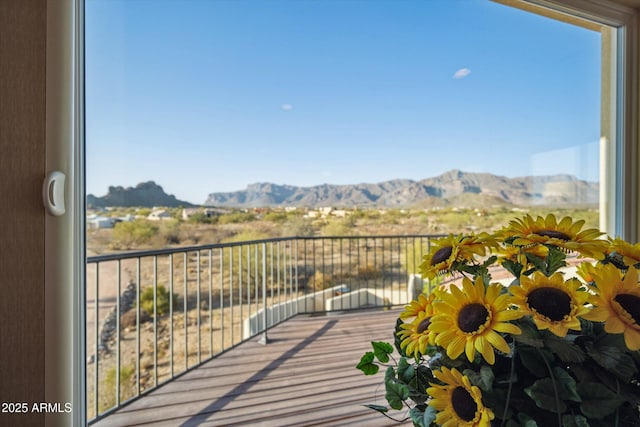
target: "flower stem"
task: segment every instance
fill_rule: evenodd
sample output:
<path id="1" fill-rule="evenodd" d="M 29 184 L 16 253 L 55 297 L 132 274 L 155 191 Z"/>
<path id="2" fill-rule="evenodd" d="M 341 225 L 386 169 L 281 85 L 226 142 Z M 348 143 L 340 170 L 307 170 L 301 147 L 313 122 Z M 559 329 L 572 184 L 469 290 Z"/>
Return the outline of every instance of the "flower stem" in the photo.
<path id="1" fill-rule="evenodd" d="M 501 427 L 504 427 L 506 421 L 506 417 L 510 401 L 513 383 L 512 379 L 515 371 L 515 366 L 516 346 L 515 339 L 513 342 L 514 348 L 513 346 L 513 351 L 511 363 L 510 378 L 505 405 L 505 408 L 503 413 Z"/>
<path id="2" fill-rule="evenodd" d="M 549 372 L 552 382 L 556 404 L 556 408 L 558 420 L 558 427 L 562 427 L 561 416 L 559 406 L 560 401 L 558 391 L 556 385 L 556 380 L 550 365 L 547 360 L 542 353 L 539 348 L 536 347 L 536 349 L 543 360 Z"/>

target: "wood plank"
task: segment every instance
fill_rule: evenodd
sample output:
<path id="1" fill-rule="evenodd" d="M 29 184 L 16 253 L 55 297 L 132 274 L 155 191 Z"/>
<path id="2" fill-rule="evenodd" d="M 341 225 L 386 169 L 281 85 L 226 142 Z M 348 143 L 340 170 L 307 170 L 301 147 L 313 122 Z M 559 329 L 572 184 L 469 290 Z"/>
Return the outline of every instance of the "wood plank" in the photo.
<path id="1" fill-rule="evenodd" d="M 269 331 L 270 343 L 264 347 L 255 341 L 246 342 L 134 402 L 94 424 L 98 427 L 147 425 L 184 427 L 191 426 L 337 426 L 361 425 L 372 426 L 389 426 L 398 424 L 363 406 L 367 404 L 385 404 L 382 374 L 374 376 L 365 376 L 355 368 L 360 357 L 371 348 L 370 341 L 390 341 L 399 310 L 386 311 L 370 311 L 328 316 L 298 316 L 281 324 Z M 397 413 L 399 418 L 405 417 L 407 413 Z"/>

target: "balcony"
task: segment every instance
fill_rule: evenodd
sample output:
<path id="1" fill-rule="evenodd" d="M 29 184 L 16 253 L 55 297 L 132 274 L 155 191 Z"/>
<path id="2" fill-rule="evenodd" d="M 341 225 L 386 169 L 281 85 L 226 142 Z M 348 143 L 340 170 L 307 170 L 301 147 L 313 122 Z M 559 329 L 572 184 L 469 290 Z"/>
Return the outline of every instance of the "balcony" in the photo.
<path id="1" fill-rule="evenodd" d="M 435 235 L 349 237 L 287 238 L 107 255 L 87 259 L 87 402 L 89 423 L 100 427 L 144 424 L 185 426 L 194 425 L 388 425 L 392 422 L 361 405 L 385 402 L 379 378 L 363 376 L 354 366 L 373 340 L 390 340 L 398 309 L 409 302 L 423 283 L 413 275 Z"/>

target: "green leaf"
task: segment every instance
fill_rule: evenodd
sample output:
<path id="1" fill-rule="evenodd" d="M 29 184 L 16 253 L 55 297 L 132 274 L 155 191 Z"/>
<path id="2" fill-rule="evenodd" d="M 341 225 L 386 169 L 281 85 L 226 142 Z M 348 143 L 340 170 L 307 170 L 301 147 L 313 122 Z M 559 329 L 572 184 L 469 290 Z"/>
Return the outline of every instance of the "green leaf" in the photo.
<path id="1" fill-rule="evenodd" d="M 436 409 L 428 405 L 424 412 L 424 420 L 425 426 L 430 426 L 431 424 L 435 422 L 436 417 L 437 413 Z"/>
<path id="2" fill-rule="evenodd" d="M 547 348 L 557 355 L 559 359 L 565 362 L 575 362 L 580 363 L 586 360 L 586 355 L 582 349 L 582 348 L 574 344 L 573 339 L 565 338 L 561 338 L 551 333 L 549 333 L 543 338 L 545 347 Z"/>
<path id="3" fill-rule="evenodd" d="M 416 374 L 416 380 L 415 389 L 419 391 L 425 391 L 430 385 L 430 383 L 436 381 L 435 377 L 434 377 L 431 369 L 426 366 L 422 365 L 418 365 L 415 370 Z"/>
<path id="4" fill-rule="evenodd" d="M 526 256 L 528 262 L 532 264 L 537 270 L 542 272 L 543 273 L 548 276 L 547 265 L 544 259 L 542 259 L 535 255 L 531 253 L 527 252 L 525 252 L 525 256 Z"/>
<path id="5" fill-rule="evenodd" d="M 585 346 L 587 350 L 587 354 L 593 358 L 596 363 L 620 378 L 627 384 L 638 371 L 633 359 L 628 353 L 621 334 L 605 334 L 593 342 L 586 342 Z"/>
<path id="6" fill-rule="evenodd" d="M 482 392 L 482 399 L 485 405 L 491 408 L 496 416 L 496 417 L 501 418 L 505 415 L 505 419 L 508 419 L 512 416 L 513 412 L 510 405 L 507 408 L 506 405 L 512 403 L 507 401 L 507 392 L 505 389 L 497 388 L 493 388 L 493 390 L 489 392 Z M 506 414 L 504 413 L 506 408 Z"/>
<path id="7" fill-rule="evenodd" d="M 520 275 L 523 269 L 523 266 L 519 263 L 509 260 L 505 260 L 502 262 L 502 266 L 510 273 L 515 277 L 520 277 Z"/>
<path id="8" fill-rule="evenodd" d="M 588 418 L 592 418 L 601 419 L 614 412 L 624 401 L 622 398 L 608 388 L 604 387 L 600 383 L 586 382 L 577 384 L 577 390 L 582 399 L 582 403 L 580 406 L 582 413 Z"/>
<path id="9" fill-rule="evenodd" d="M 568 372 L 561 368 L 556 366 L 553 369 L 554 378 L 558 389 L 560 398 L 564 400 L 568 400 L 576 402 L 581 402 L 582 400 L 577 391 L 576 386 L 576 382 L 571 376 Z"/>
<path id="10" fill-rule="evenodd" d="M 555 272 L 559 269 L 566 266 L 566 254 L 561 250 L 555 247 L 549 246 L 549 252 L 547 258 L 547 270 L 546 275 L 549 276 Z"/>
<path id="11" fill-rule="evenodd" d="M 371 342 L 374 352 L 375 357 L 381 362 L 385 363 L 389 362 L 389 354 L 393 353 L 393 346 L 385 342 Z"/>
<path id="12" fill-rule="evenodd" d="M 463 374 L 467 376 L 472 384 L 479 387 L 482 391 L 491 391 L 493 384 L 494 378 L 494 374 L 492 368 L 486 365 L 483 365 L 480 370 L 480 372 L 476 372 L 470 369 L 464 369 Z"/>
<path id="13" fill-rule="evenodd" d="M 385 381 L 385 388 L 386 392 L 385 397 L 391 408 L 398 410 L 402 410 L 405 399 L 408 399 L 410 393 L 409 389 L 406 385 L 389 381 Z"/>
<path id="14" fill-rule="evenodd" d="M 589 423 L 585 417 L 581 415 L 569 415 L 567 414 L 562 416 L 562 427 L 589 427 Z"/>
<path id="15" fill-rule="evenodd" d="M 539 331 L 537 329 L 533 324 L 527 321 L 518 321 L 520 322 L 515 322 L 521 330 L 521 334 L 512 336 L 518 342 L 532 347 L 541 348 L 544 346 L 544 342 Z"/>
<path id="16" fill-rule="evenodd" d="M 522 427 L 538 427 L 538 425 L 535 420 L 530 417 L 524 413 L 519 413 L 517 417 L 520 422 Z"/>
<path id="17" fill-rule="evenodd" d="M 429 424 L 425 424 L 424 421 L 424 412 L 419 409 L 416 406 L 409 411 L 409 415 L 411 419 L 413 422 L 414 426 L 421 427 L 429 427 Z"/>
<path id="18" fill-rule="evenodd" d="M 366 352 L 362 357 L 356 368 L 362 371 L 366 375 L 372 375 L 376 374 L 379 370 L 379 366 L 373 363 L 374 359 L 374 352 Z"/>
<path id="19" fill-rule="evenodd" d="M 388 382 L 397 382 L 396 373 L 394 367 L 390 366 L 386 369 L 385 373 L 385 377 L 384 379 L 385 383 Z"/>
<path id="20" fill-rule="evenodd" d="M 367 405 L 363 405 L 366 407 L 381 413 L 385 413 L 388 412 L 388 408 L 385 406 L 368 404 Z"/>
<path id="21" fill-rule="evenodd" d="M 411 384 L 416 382 L 416 372 L 415 367 L 411 364 L 409 364 L 406 358 L 400 358 L 397 369 L 397 376 L 399 381 L 409 385 L 415 386 L 415 384 Z"/>
<path id="22" fill-rule="evenodd" d="M 548 371 L 545 363 L 545 359 L 549 362 L 553 361 L 553 356 L 547 349 L 539 349 L 528 347 L 522 347 L 518 347 L 518 355 L 523 365 L 535 376 L 539 378 L 548 377 Z"/>
<path id="23" fill-rule="evenodd" d="M 524 389 L 525 393 L 535 402 L 538 407 L 555 413 L 564 413 L 567 409 L 566 404 L 560 399 L 556 400 L 556 392 L 554 389 L 554 382 L 549 378 L 545 378 L 536 381 L 532 386 Z"/>

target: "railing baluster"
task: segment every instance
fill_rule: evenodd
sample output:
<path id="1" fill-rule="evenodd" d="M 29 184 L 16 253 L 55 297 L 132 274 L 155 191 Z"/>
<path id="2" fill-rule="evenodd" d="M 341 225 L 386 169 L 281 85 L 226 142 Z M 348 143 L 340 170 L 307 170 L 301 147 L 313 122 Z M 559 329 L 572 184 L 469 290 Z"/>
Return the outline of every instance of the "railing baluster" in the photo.
<path id="1" fill-rule="evenodd" d="M 270 250 L 270 299 L 272 307 L 270 311 L 271 323 L 272 325 L 274 323 L 273 318 L 274 311 L 273 308 L 274 294 L 273 289 L 274 285 L 273 252 L 273 242 L 269 242 Z"/>
<path id="2" fill-rule="evenodd" d="M 308 298 L 305 297 L 312 291 L 309 286 L 310 282 L 307 255 L 307 239 L 303 240 L 304 248 L 304 254 L 303 258 L 304 268 L 304 279 L 306 280 L 304 304 L 305 308 L 305 313 L 309 313 L 308 304 Z"/>
<path id="3" fill-rule="evenodd" d="M 282 318 L 282 309 L 283 307 L 281 299 L 281 283 L 280 274 L 281 268 L 280 253 L 281 243 L 282 242 L 278 241 L 277 248 L 277 282 L 278 288 L 277 286 L 278 302 L 278 316 L 277 321 L 280 322 Z"/>
<path id="4" fill-rule="evenodd" d="M 115 374 L 116 384 L 116 406 L 119 406 L 121 401 L 120 398 L 120 373 L 121 369 L 120 350 L 120 324 L 121 308 L 120 304 L 121 288 L 121 260 L 118 260 L 116 266 L 117 281 L 116 304 L 116 347 L 116 370 Z"/>
<path id="5" fill-rule="evenodd" d="M 268 342 L 267 329 L 268 331 L 267 320 L 267 312 L 266 289 L 266 245 L 264 242 L 262 245 L 262 285 L 263 307 L 262 319 L 263 323 L 263 333 L 259 343 L 266 345 Z M 257 292 L 257 260 L 256 258 L 256 292 Z M 258 256 L 257 245 L 256 247 L 256 257 Z M 258 306 L 257 299 L 256 301 L 256 306 Z M 256 309 L 256 314 L 258 311 L 256 307 Z"/>
<path id="6" fill-rule="evenodd" d="M 173 311 L 174 293 L 174 269 L 173 254 L 169 254 L 169 293 L 170 297 L 169 312 L 170 323 L 169 324 L 169 336 L 170 358 L 170 378 L 174 378 L 174 315 Z"/>
<path id="7" fill-rule="evenodd" d="M 259 309 L 259 293 L 258 289 L 260 277 L 259 279 L 259 261 L 258 257 L 259 253 L 258 248 L 258 243 L 254 247 L 254 272 L 255 294 L 256 316 L 257 316 Z M 266 331 L 267 326 L 266 322 L 264 322 L 264 327 Z M 250 304 L 249 308 L 249 312 L 252 312 Z M 263 274 L 264 272 L 264 263 L 263 265 Z M 266 313 L 266 305 L 265 307 L 265 315 Z"/>
<path id="8" fill-rule="evenodd" d="M 196 254 L 196 260 L 197 264 L 196 273 L 197 277 L 196 282 L 197 282 L 196 293 L 196 299 L 197 327 L 197 356 L 198 364 L 202 363 L 201 354 L 201 332 L 200 330 L 201 326 L 201 322 L 200 291 L 200 250 Z"/>
<path id="9" fill-rule="evenodd" d="M 295 286 L 296 298 L 298 297 L 299 291 L 299 285 L 298 280 L 299 282 L 298 261 L 298 241 L 297 238 L 294 242 L 295 246 L 295 253 L 294 257 L 295 267 Z M 298 304 L 296 304 L 296 315 L 298 312 Z"/>
<path id="10" fill-rule="evenodd" d="M 242 246 L 238 246 L 238 303 L 240 307 L 240 329 L 242 329 L 243 319 L 243 307 L 244 303 L 243 298 L 243 285 L 244 285 L 243 281 L 242 250 Z M 242 332 L 241 334 L 241 341 L 242 339 Z"/>
<path id="11" fill-rule="evenodd" d="M 100 328 L 99 305 L 99 300 L 100 296 L 99 291 L 99 271 L 100 263 L 96 261 L 95 274 L 95 317 L 94 321 L 95 331 L 95 349 L 94 362 L 95 366 L 94 373 L 94 417 L 99 416 L 99 363 L 100 359 L 99 354 L 100 348 L 99 344 L 100 340 Z"/>
<path id="12" fill-rule="evenodd" d="M 229 281 L 230 299 L 229 303 L 230 307 L 231 319 L 231 343 L 232 347 L 235 343 L 234 336 L 234 315 L 233 292 L 233 247 L 229 247 Z"/>
<path id="13" fill-rule="evenodd" d="M 140 284 L 141 276 L 141 260 L 139 256 L 136 260 L 136 359 L 136 383 L 137 395 L 139 396 L 141 392 L 141 365 L 140 361 L 141 343 L 140 334 L 141 330 L 140 317 L 140 296 L 141 288 Z"/>
<path id="14" fill-rule="evenodd" d="M 212 249 L 208 249 L 208 277 L 209 281 L 208 286 L 208 292 L 209 324 L 209 357 L 213 357 L 213 306 L 213 274 L 212 253 Z"/>
<path id="15" fill-rule="evenodd" d="M 158 304 L 157 297 L 158 288 L 157 285 L 157 256 L 153 256 L 153 318 L 154 350 L 154 386 L 158 386 L 158 350 L 157 321 L 158 311 L 157 302 Z"/>
<path id="16" fill-rule="evenodd" d="M 219 283 L 220 315 L 220 328 L 221 332 L 220 336 L 221 344 L 221 351 L 225 351 L 225 317 L 224 312 L 225 308 L 224 301 L 224 248 L 220 248 L 220 278 Z"/>
<path id="17" fill-rule="evenodd" d="M 184 337 L 184 350 L 185 370 L 187 370 L 189 366 L 188 361 L 188 300 L 188 253 L 185 251 L 183 254 L 184 280 L 183 281 L 183 315 Z"/>
<path id="18" fill-rule="evenodd" d="M 293 244 L 289 240 L 289 270 L 290 296 L 292 301 L 291 308 L 292 308 L 290 316 L 292 316 L 298 312 L 297 305 L 296 296 L 293 291 Z"/>

